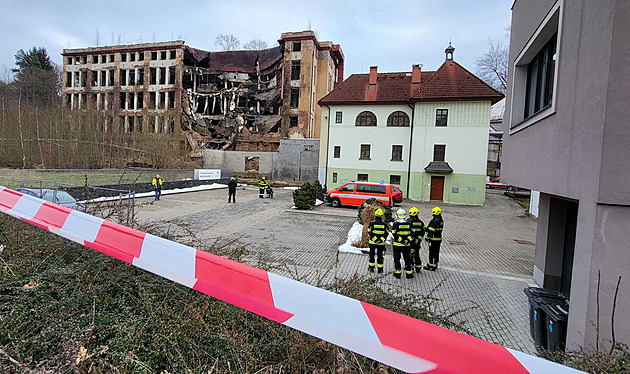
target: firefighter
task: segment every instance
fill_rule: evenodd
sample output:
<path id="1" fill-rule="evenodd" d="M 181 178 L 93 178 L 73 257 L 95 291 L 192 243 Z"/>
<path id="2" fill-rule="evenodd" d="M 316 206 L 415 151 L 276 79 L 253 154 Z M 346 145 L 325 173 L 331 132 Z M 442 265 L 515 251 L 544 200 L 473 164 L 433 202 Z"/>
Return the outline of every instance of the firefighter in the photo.
<path id="1" fill-rule="evenodd" d="M 397 218 L 392 227 L 392 233 L 394 238 L 393 242 L 394 264 L 395 268 L 394 273 L 394 277 L 401 279 L 401 266 L 400 259 L 402 254 L 405 264 L 406 278 L 409 279 L 414 277 L 413 271 L 411 266 L 410 251 L 410 246 L 413 239 L 411 228 L 411 224 L 406 220 L 406 213 L 404 209 L 399 209 L 396 214 Z"/>
<path id="2" fill-rule="evenodd" d="M 409 217 L 408 221 L 411 226 L 412 235 L 413 239 L 410 248 L 410 257 L 413 264 L 417 273 L 421 271 L 422 267 L 422 263 L 420 258 L 421 244 L 424 237 L 425 231 L 424 225 L 423 221 L 419 219 L 419 211 L 416 207 L 412 207 L 409 211 Z"/>
<path id="3" fill-rule="evenodd" d="M 266 190 L 267 184 L 266 177 L 263 176 L 259 182 L 258 184 L 259 188 L 259 198 L 264 198 L 265 188 Z"/>
<path id="4" fill-rule="evenodd" d="M 429 244 L 429 260 L 423 269 L 434 271 L 437 269 L 439 260 L 439 253 L 442 240 L 442 233 L 444 224 L 442 216 L 442 211 L 440 207 L 435 207 L 431 210 L 433 218 L 426 227 L 426 239 Z"/>
<path id="5" fill-rule="evenodd" d="M 161 192 L 164 181 L 160 176 L 158 173 L 154 179 L 153 177 L 152 183 L 155 193 L 155 201 L 160 200 Z"/>
<path id="6" fill-rule="evenodd" d="M 377 208 L 374 214 L 375 219 L 369 223 L 368 229 L 369 239 L 369 262 L 368 271 L 374 272 L 375 262 L 375 253 L 376 255 L 376 265 L 378 269 L 378 273 L 382 273 L 384 260 L 383 255 L 386 249 L 386 240 L 389 233 L 387 225 L 383 220 L 383 216 L 384 214 L 382 208 Z"/>

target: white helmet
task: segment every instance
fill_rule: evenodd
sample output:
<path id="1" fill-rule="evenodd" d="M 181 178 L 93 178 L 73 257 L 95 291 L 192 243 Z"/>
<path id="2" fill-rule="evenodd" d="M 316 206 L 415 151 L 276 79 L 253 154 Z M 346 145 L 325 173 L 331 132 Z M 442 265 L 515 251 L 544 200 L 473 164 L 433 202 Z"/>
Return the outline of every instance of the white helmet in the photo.
<path id="1" fill-rule="evenodd" d="M 396 215 L 398 219 L 402 219 L 406 218 L 406 211 L 403 209 L 399 209 L 396 213 Z"/>

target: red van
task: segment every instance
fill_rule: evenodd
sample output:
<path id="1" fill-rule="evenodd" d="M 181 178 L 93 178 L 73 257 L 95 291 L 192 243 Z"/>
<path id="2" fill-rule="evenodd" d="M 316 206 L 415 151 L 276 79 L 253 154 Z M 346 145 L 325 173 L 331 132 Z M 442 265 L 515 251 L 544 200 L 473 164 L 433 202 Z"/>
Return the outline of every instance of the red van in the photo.
<path id="1" fill-rule="evenodd" d="M 374 198 L 385 204 L 392 206 L 398 202 L 402 202 L 402 192 L 395 187 L 388 184 L 373 183 L 367 182 L 347 182 L 339 187 L 328 191 L 326 197 L 328 203 L 334 207 L 340 207 L 341 205 L 360 206 L 366 199 Z"/>

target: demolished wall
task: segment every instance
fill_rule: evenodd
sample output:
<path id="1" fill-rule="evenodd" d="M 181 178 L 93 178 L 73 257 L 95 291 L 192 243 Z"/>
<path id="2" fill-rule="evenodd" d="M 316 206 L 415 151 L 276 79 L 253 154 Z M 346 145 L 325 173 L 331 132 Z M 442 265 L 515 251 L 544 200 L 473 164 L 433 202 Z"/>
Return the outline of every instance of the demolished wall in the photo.
<path id="1" fill-rule="evenodd" d="M 239 51 L 209 52 L 185 46 L 182 85 L 184 92 L 182 96 L 182 126 L 185 131 L 191 131 L 200 135 L 199 143 L 190 142 L 194 152 L 203 149 L 213 149 L 250 151 L 276 151 L 279 146 L 279 139 L 287 135 L 281 133 L 282 103 L 282 88 L 279 83 L 282 79 L 282 48 L 278 47 L 259 51 Z"/>

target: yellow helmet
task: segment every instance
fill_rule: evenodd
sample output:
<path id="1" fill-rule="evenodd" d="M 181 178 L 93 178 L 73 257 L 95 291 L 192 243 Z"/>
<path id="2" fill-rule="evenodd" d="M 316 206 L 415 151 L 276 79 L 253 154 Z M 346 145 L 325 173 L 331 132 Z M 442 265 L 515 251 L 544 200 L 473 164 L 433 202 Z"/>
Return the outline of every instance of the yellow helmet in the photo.
<path id="1" fill-rule="evenodd" d="M 442 213 L 442 209 L 438 207 L 434 207 L 431 211 L 432 215 L 441 215 Z"/>
<path id="2" fill-rule="evenodd" d="M 381 208 L 377 208 L 379 209 L 376 209 L 374 213 L 375 217 L 383 217 L 384 214 L 382 209 Z"/>
<path id="3" fill-rule="evenodd" d="M 413 207 L 409 209 L 409 216 L 418 216 L 419 212 L 419 210 L 415 207 Z"/>
<path id="4" fill-rule="evenodd" d="M 262 180 L 265 180 L 267 178 L 264 176 L 263 175 Z"/>

